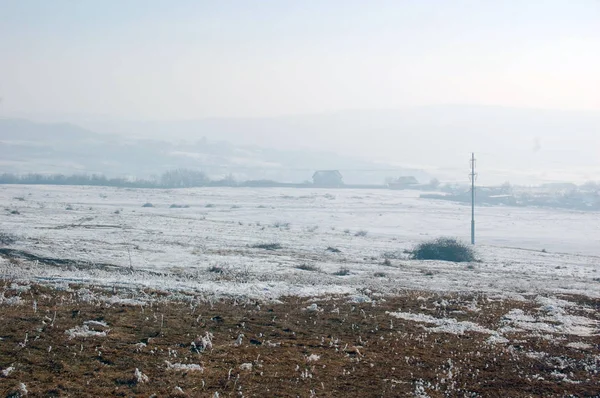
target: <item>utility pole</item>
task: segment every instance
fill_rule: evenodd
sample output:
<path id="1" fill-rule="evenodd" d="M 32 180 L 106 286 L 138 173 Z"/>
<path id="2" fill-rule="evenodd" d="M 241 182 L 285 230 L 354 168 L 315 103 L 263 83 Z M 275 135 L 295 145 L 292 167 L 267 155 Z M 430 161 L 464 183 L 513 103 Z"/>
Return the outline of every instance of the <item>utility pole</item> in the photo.
<path id="1" fill-rule="evenodd" d="M 475 171 L 476 161 L 474 153 L 472 153 L 472 157 L 470 162 L 471 164 L 471 174 L 470 172 L 471 188 L 472 204 L 471 208 L 472 212 L 471 213 L 472 216 L 471 221 L 471 244 L 475 246 L 475 185 L 476 175 Z"/>

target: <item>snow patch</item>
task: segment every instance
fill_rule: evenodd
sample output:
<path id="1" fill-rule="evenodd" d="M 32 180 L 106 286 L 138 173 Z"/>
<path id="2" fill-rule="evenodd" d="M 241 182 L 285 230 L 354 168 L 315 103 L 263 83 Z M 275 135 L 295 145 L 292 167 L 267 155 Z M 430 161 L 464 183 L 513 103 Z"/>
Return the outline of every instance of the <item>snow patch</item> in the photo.
<path id="1" fill-rule="evenodd" d="M 467 332 L 474 332 L 494 335 L 498 335 L 498 332 L 485 328 L 473 322 L 467 321 L 458 321 L 453 318 L 437 318 L 424 314 L 418 314 L 402 312 L 388 312 L 388 315 L 401 319 L 422 323 L 438 325 L 432 328 L 427 328 L 427 330 L 434 332 L 440 332 L 461 335 Z"/>
<path id="2" fill-rule="evenodd" d="M 91 330 L 88 326 L 84 324 L 83 326 L 77 326 L 74 328 L 66 330 L 65 332 L 69 337 L 69 339 L 80 337 L 86 338 L 89 337 L 106 337 L 109 330 L 103 331 L 97 331 Z"/>
<path id="3" fill-rule="evenodd" d="M 253 367 L 252 363 L 244 363 L 240 365 L 240 370 L 245 371 L 250 371 L 254 368 Z"/>
<path id="4" fill-rule="evenodd" d="M 589 350 L 593 348 L 593 345 L 587 343 L 581 342 L 570 342 L 572 343 L 568 343 L 567 346 L 568 347 L 581 350 Z"/>
<path id="5" fill-rule="evenodd" d="M 2 304 L 12 306 L 16 306 L 20 305 L 24 302 L 23 301 L 19 296 L 15 296 L 7 298 L 6 297 L 5 298 L 4 293 L 0 295 L 0 304 Z"/>
<path id="6" fill-rule="evenodd" d="M 321 357 L 320 356 L 315 354 L 311 354 L 311 355 L 307 357 L 306 361 L 309 362 L 315 362 L 319 360 L 320 360 Z"/>
<path id="7" fill-rule="evenodd" d="M 148 376 L 144 374 L 137 368 L 136 368 L 134 372 L 134 377 L 137 383 L 140 384 L 147 383 L 149 380 Z"/>
<path id="8" fill-rule="evenodd" d="M 197 364 L 187 364 L 177 363 L 173 364 L 168 361 L 165 361 L 167 366 L 167 369 L 171 370 L 180 371 L 196 371 L 203 372 L 204 368 L 201 366 Z"/>
<path id="9" fill-rule="evenodd" d="M 9 367 L 1 371 L 0 373 L 3 377 L 7 377 L 16 369 L 12 366 Z"/>
<path id="10" fill-rule="evenodd" d="M 525 311 L 518 309 L 514 309 L 502 317 L 503 328 L 501 329 L 505 332 L 512 331 L 528 331 L 545 333 L 575 335 L 576 336 L 594 336 L 598 334 L 598 329 L 599 321 L 580 316 L 566 314 L 565 309 L 555 304 L 546 304 L 539 310 L 544 315 L 534 316 L 523 312 Z"/>
<path id="11" fill-rule="evenodd" d="M 87 326 L 95 327 L 108 328 L 108 324 L 102 321 L 89 320 L 84 322 L 84 325 L 89 325 Z"/>

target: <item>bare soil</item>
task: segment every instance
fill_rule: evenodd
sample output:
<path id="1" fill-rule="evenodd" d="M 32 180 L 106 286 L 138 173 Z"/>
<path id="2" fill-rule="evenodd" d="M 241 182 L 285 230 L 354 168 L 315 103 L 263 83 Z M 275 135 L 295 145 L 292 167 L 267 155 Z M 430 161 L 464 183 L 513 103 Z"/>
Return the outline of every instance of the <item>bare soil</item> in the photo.
<path id="1" fill-rule="evenodd" d="M 393 297 L 371 296 L 372 302 L 350 302 L 349 297 L 306 298 L 290 297 L 270 303 L 228 299 L 219 300 L 163 293 L 149 290 L 125 291 L 94 289 L 75 285 L 59 288 L 2 282 L 0 304 L 0 393 L 1 397 L 25 395 L 19 385 L 24 383 L 29 397 L 147 397 L 151 396 L 226 397 L 513 397 L 598 397 L 600 393 L 600 336 L 550 335 L 519 331 L 512 332 L 508 343 L 491 343 L 489 334 L 473 332 L 455 334 L 426 330 L 430 325 L 391 317 L 388 312 L 401 311 L 474 322 L 492 330 L 498 329 L 505 314 L 516 308 L 531 312 L 540 306 L 531 301 L 494 300 L 480 295 L 435 294 L 428 292 L 409 292 Z M 570 296 L 561 298 L 578 304 L 587 317 L 599 320 L 600 300 Z M 70 330 L 89 332 L 89 337 L 70 336 Z M 208 334 L 212 344 L 204 347 L 200 338 Z M 476 300 L 478 311 L 465 309 Z M 134 376 L 137 368 L 147 379 Z M 180 369 L 178 364 L 199 366 Z M 568 347 L 575 342 L 585 348 Z M 144 301 L 122 301 L 127 297 Z"/>

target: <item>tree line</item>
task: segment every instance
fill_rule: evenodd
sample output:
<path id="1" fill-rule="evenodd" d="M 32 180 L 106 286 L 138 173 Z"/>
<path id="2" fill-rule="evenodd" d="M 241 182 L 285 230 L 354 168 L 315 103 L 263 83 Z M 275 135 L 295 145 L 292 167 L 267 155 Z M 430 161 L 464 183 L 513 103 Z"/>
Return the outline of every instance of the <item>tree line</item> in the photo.
<path id="1" fill-rule="evenodd" d="M 148 179 L 114 178 L 109 178 L 100 174 L 76 174 L 72 175 L 31 173 L 25 174 L 20 174 L 6 173 L 0 174 L 0 184 L 56 185 L 82 185 L 139 188 L 182 188 L 212 186 L 235 186 L 235 180 L 232 175 L 220 180 L 211 180 L 204 172 L 195 170 L 185 169 L 168 170 L 158 177 Z"/>

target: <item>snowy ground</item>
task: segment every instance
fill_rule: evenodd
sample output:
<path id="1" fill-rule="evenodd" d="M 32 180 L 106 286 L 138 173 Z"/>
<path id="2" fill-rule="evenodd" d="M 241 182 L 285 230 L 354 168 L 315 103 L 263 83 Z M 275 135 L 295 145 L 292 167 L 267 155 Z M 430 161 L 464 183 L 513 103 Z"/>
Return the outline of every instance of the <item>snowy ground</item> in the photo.
<path id="1" fill-rule="evenodd" d="M 0 273 L 5 278 L 57 283 L 76 281 L 98 285 L 142 286 L 217 295 L 275 298 L 287 295 L 305 296 L 340 293 L 359 294 L 366 291 L 393 293 L 407 289 L 446 291 L 477 291 L 517 298 L 524 295 L 569 293 L 600 297 L 599 232 L 600 214 L 542 209 L 498 207 L 478 208 L 478 254 L 483 262 L 467 264 L 409 261 L 402 252 L 423 240 L 440 236 L 456 236 L 468 240 L 470 224 L 470 208 L 458 204 L 419 199 L 417 192 L 377 190 L 247 189 L 220 188 L 169 190 L 146 190 L 88 187 L 20 186 L 0 186 L 1 230 L 19 238 L 10 248 L 45 258 L 77 260 L 69 264 L 58 266 L 41 261 L 11 261 L 0 257 Z M 282 249 L 270 251 L 251 247 L 259 243 L 279 243 Z M 347 276 L 334 275 L 343 268 L 350 272 Z M 385 256 L 392 257 L 390 265 L 383 265 Z M 169 208 L 173 204 L 190 206 L 186 208 Z M 366 236 L 356 236 L 357 231 L 367 231 Z M 328 251 L 328 247 L 339 249 L 340 253 Z M 141 207 L 147 201 L 155 207 Z"/>

